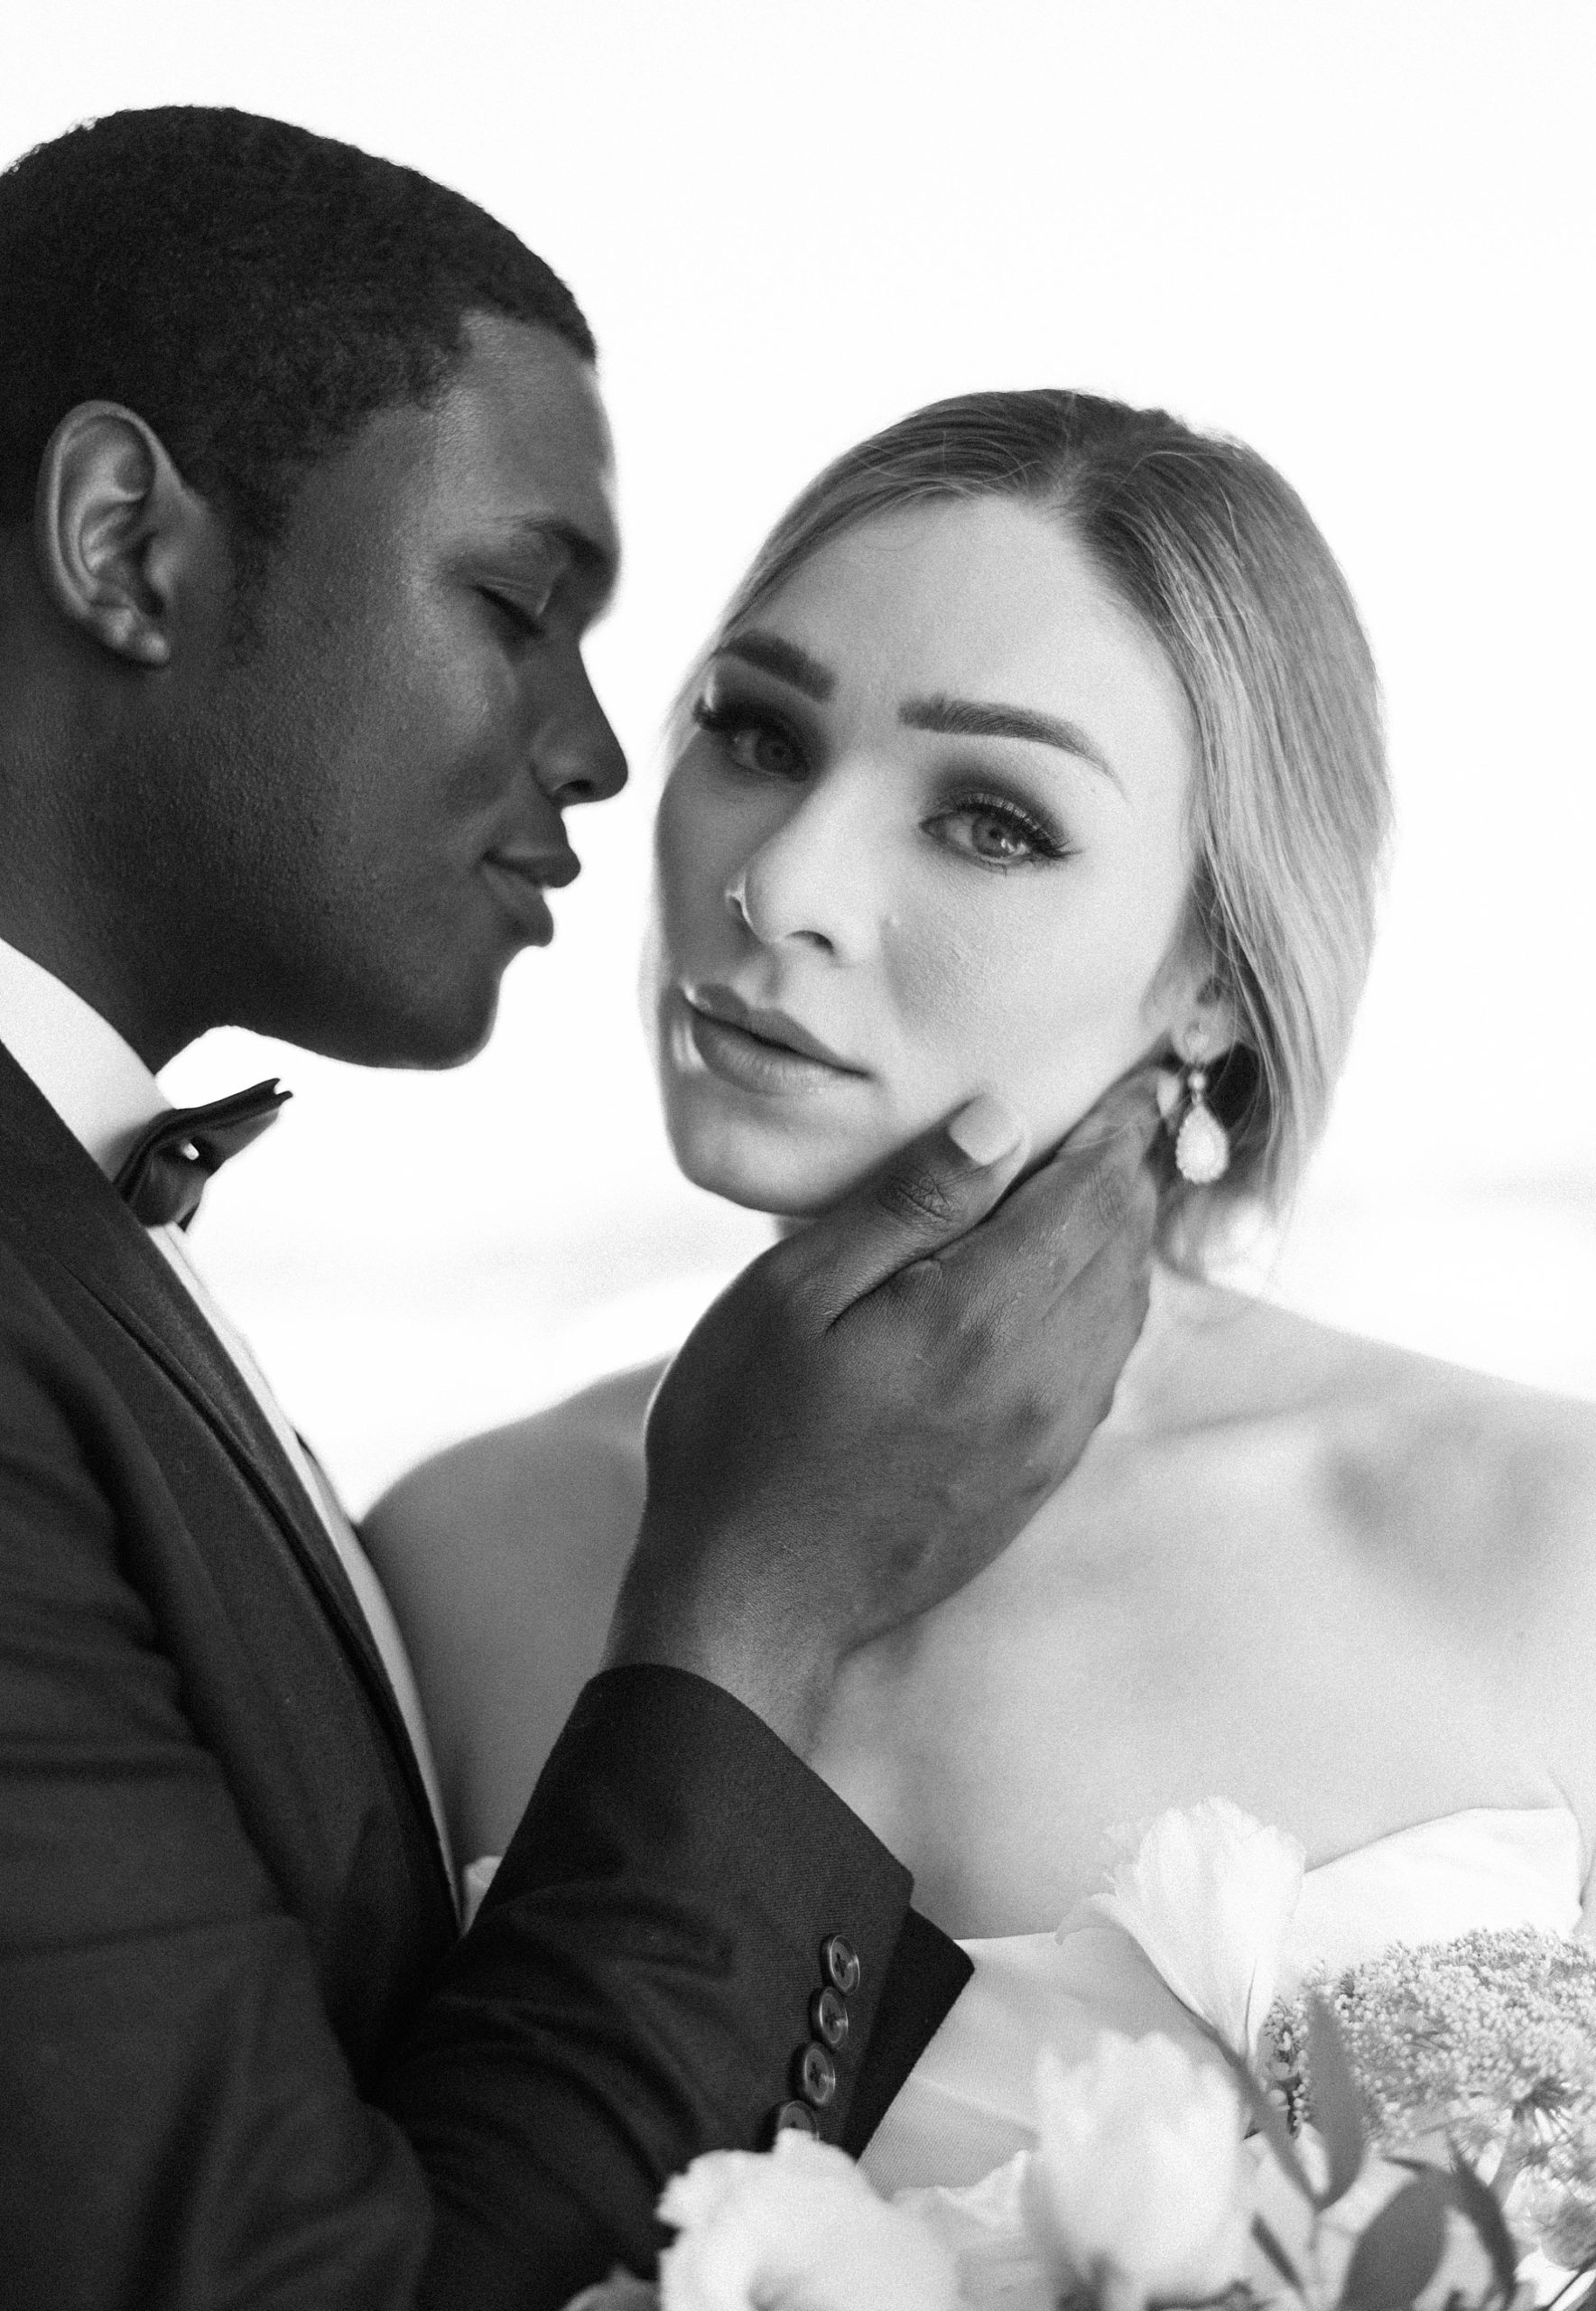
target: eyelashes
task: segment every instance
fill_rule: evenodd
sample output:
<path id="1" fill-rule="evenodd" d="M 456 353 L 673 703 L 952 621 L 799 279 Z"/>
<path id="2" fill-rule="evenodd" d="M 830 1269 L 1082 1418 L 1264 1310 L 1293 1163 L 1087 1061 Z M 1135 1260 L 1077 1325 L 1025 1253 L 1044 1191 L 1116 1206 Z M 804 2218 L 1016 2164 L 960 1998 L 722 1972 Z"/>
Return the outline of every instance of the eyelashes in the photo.
<path id="1" fill-rule="evenodd" d="M 969 843 L 956 842 L 952 846 L 989 866 L 999 868 L 1060 859 L 1071 856 L 1071 847 L 1060 834 L 1010 798 L 976 792 L 962 794 L 931 822 L 949 828 L 963 823 L 970 838 Z M 1023 844 L 1030 857 L 1023 856 L 1016 847 Z"/>
<path id="2" fill-rule="evenodd" d="M 523 639 L 539 641 L 545 637 L 547 630 L 543 615 L 532 610 L 510 594 L 489 586 L 481 586 L 477 589 L 483 599 Z"/>
<path id="3" fill-rule="evenodd" d="M 807 758 L 800 738 L 780 718 L 767 710 L 729 702 L 717 703 L 702 696 L 692 703 L 691 717 L 698 727 L 719 740 L 725 752 L 738 769 L 780 777 L 801 777 L 808 768 Z"/>
<path id="4" fill-rule="evenodd" d="M 944 779 L 942 798 L 921 825 L 943 848 L 986 871 L 999 873 L 1056 863 L 1074 855 L 1074 847 L 1062 831 L 1011 794 L 962 780 L 955 774 Z M 690 709 L 692 723 L 716 740 L 725 759 L 738 774 L 797 784 L 810 770 L 809 750 L 803 737 L 769 706 L 704 694 L 696 699 Z"/>

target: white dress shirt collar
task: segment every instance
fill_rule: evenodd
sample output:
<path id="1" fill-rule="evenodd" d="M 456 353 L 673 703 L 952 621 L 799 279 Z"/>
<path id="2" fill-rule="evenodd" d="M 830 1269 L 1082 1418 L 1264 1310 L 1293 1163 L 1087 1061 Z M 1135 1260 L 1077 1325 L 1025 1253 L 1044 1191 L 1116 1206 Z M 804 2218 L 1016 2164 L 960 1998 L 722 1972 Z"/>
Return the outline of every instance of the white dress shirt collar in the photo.
<path id="1" fill-rule="evenodd" d="M 139 1132 L 171 1107 L 153 1074 L 113 1026 L 61 980 L 10 943 L 0 939 L 0 1040 L 100 1169 L 113 1178 Z"/>

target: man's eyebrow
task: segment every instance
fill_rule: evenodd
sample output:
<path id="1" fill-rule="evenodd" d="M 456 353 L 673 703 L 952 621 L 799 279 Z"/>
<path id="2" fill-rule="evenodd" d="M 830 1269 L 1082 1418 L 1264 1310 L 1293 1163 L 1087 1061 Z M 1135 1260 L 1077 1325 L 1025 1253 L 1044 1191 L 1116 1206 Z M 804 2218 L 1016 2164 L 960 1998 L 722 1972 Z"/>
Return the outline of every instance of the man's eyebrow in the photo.
<path id="1" fill-rule="evenodd" d="M 999 703 L 970 701 L 937 694 L 905 703 L 898 717 L 904 726 L 951 735 L 1014 738 L 1047 745 L 1083 760 L 1118 785 L 1119 782 L 1105 756 L 1078 724 L 1035 710 Z"/>
<path id="2" fill-rule="evenodd" d="M 836 689 L 836 675 L 799 646 L 760 629 L 746 629 L 721 643 L 715 655 L 734 657 L 791 684 L 818 703 L 829 700 Z"/>
<path id="3" fill-rule="evenodd" d="M 600 541 L 580 526 L 556 517 L 534 514 L 518 517 L 506 524 L 506 534 L 512 541 L 531 547 L 543 542 L 552 542 L 564 549 L 577 575 L 602 603 L 613 594 L 619 577 L 618 555 L 612 544 Z"/>

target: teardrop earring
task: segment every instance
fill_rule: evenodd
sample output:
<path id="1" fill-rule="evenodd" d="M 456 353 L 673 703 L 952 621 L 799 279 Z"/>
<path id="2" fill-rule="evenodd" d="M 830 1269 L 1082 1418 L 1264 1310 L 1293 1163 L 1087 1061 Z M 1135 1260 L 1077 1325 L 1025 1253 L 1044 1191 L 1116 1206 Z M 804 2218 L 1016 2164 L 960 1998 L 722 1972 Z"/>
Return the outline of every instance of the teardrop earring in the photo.
<path id="1" fill-rule="evenodd" d="M 1205 1100 L 1210 1076 L 1203 1063 L 1207 1055 L 1206 1036 L 1195 1027 L 1177 1040 L 1176 1050 L 1186 1064 L 1182 1089 L 1187 1104 L 1175 1137 L 1174 1161 L 1181 1176 L 1192 1185 L 1206 1186 L 1217 1183 L 1229 1169 L 1230 1152 L 1228 1133 Z"/>

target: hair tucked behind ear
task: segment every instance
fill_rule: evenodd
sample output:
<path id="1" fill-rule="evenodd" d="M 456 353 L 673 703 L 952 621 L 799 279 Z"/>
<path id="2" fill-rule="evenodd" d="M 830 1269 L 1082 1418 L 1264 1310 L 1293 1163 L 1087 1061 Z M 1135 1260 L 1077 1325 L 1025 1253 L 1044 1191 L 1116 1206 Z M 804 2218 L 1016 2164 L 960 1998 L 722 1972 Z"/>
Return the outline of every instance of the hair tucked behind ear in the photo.
<path id="1" fill-rule="evenodd" d="M 1044 507 L 1065 525 L 1165 648 L 1190 701 L 1199 743 L 1190 828 L 1193 859 L 1190 930 L 1236 1015 L 1239 1043 L 1209 1093 L 1231 1134 L 1232 1165 L 1220 1187 L 1192 1190 L 1170 1170 L 1162 1222 L 1165 1251 L 1192 1264 L 1240 1204 L 1285 1205 L 1324 1124 L 1368 968 L 1389 808 L 1377 675 L 1345 579 L 1299 497 L 1265 460 L 1239 442 L 1198 433 L 1167 413 L 1062 390 L 964 394 L 914 413 L 840 457 L 799 497 L 766 541 L 721 620 L 717 645 L 831 537 L 910 505 L 990 495 Z"/>

